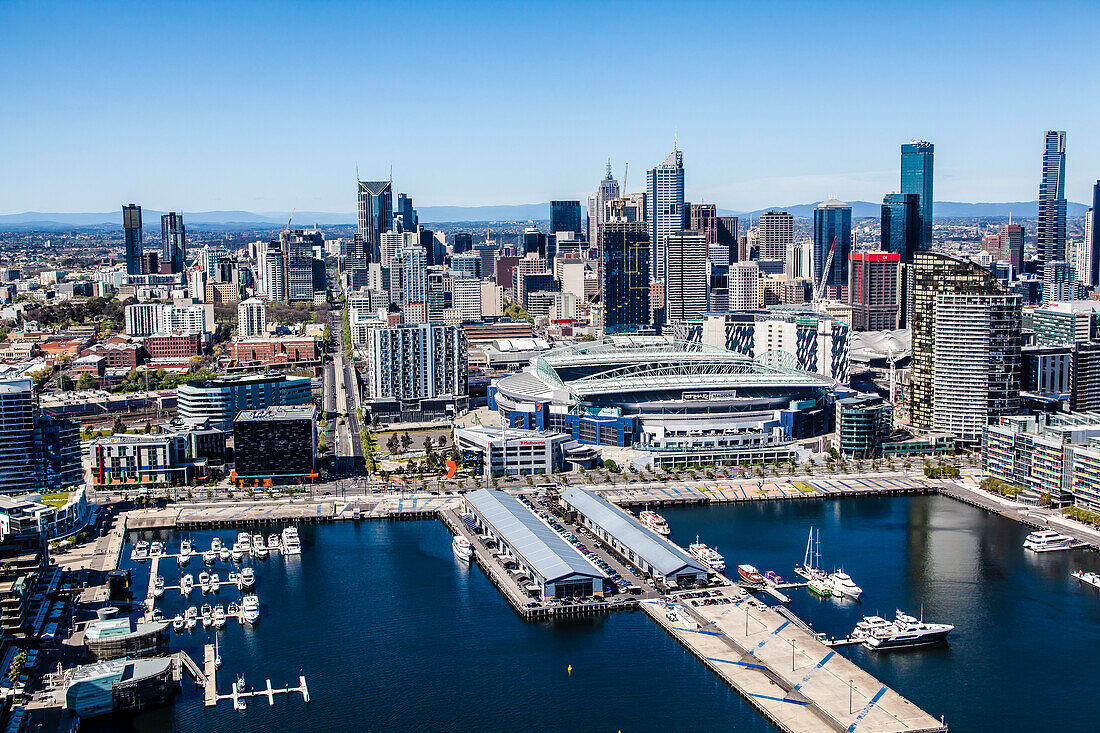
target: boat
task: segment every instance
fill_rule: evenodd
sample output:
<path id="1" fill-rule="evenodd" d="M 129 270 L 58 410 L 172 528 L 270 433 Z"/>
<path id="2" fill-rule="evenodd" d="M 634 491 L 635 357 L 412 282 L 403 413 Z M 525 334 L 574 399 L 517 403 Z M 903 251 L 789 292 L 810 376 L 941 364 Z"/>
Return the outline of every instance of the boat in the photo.
<path id="1" fill-rule="evenodd" d="M 241 589 L 253 587 L 255 584 L 255 575 L 253 569 L 250 567 L 246 567 L 241 570 L 238 582 L 238 587 Z"/>
<path id="2" fill-rule="evenodd" d="M 280 535 L 273 533 L 268 535 L 267 542 L 267 546 L 270 551 L 278 551 L 280 548 Z"/>
<path id="3" fill-rule="evenodd" d="M 204 571 L 199 574 L 198 581 L 203 594 L 209 594 L 212 590 L 210 583 L 210 573 Z"/>
<path id="4" fill-rule="evenodd" d="M 218 550 L 218 557 L 221 562 L 226 562 L 230 561 L 232 554 L 230 548 L 223 546 Z"/>
<path id="5" fill-rule="evenodd" d="M 466 538 L 460 535 L 456 535 L 453 539 L 452 543 L 452 547 L 455 557 L 462 562 L 469 563 L 473 553 L 471 544 Z"/>
<path id="6" fill-rule="evenodd" d="M 639 513 L 639 518 L 641 522 L 645 527 L 658 534 L 666 537 L 670 535 L 670 530 L 665 519 L 660 515 L 655 512 L 649 510 L 645 510 Z"/>
<path id="7" fill-rule="evenodd" d="M 176 614 L 172 621 L 172 625 L 173 629 L 176 633 L 180 633 L 184 630 L 185 624 L 184 617 L 180 614 Z"/>
<path id="8" fill-rule="evenodd" d="M 232 696 L 234 709 L 238 711 L 242 711 L 247 709 L 246 699 L 240 696 L 245 690 L 245 680 L 243 675 L 239 675 L 237 680 L 233 684 L 234 693 Z"/>
<path id="9" fill-rule="evenodd" d="M 715 572 L 721 573 L 725 571 L 726 567 L 724 557 L 714 549 L 700 542 L 697 535 L 696 542 L 689 545 L 689 551 L 694 557 L 702 562 L 708 567 Z"/>
<path id="10" fill-rule="evenodd" d="M 778 575 L 775 571 L 769 570 L 764 575 L 765 581 L 773 585 L 780 585 L 784 582 L 781 576 Z"/>
<path id="11" fill-rule="evenodd" d="M 269 551 L 265 544 L 261 541 L 258 544 L 254 542 L 252 546 L 252 554 L 258 559 L 265 559 L 269 556 Z"/>
<path id="12" fill-rule="evenodd" d="M 742 564 L 737 567 L 739 577 L 745 582 L 752 585 L 764 585 L 764 578 L 755 567 L 749 564 Z"/>
<path id="13" fill-rule="evenodd" d="M 226 624 L 226 614 L 225 609 L 220 603 L 213 608 L 213 624 L 216 629 L 224 628 Z"/>
<path id="14" fill-rule="evenodd" d="M 239 532 L 236 543 L 244 553 L 248 553 L 251 551 L 252 537 L 249 532 Z"/>
<path id="15" fill-rule="evenodd" d="M 821 597 L 826 598 L 830 597 L 832 593 L 831 587 L 826 576 L 822 574 L 812 576 L 807 582 L 807 589 L 812 593 Z"/>
<path id="16" fill-rule="evenodd" d="M 1092 586 L 1096 588 L 1100 589 L 1100 574 L 1087 571 L 1073 571 L 1070 576 L 1081 582 Z"/>
<path id="17" fill-rule="evenodd" d="M 295 555 L 300 554 L 301 550 L 300 539 L 296 528 L 292 526 L 285 528 L 282 532 L 282 548 L 283 552 L 289 555 Z"/>
<path id="18" fill-rule="evenodd" d="M 149 547 L 149 558 L 163 556 L 165 550 L 164 543 L 159 541 L 153 541 Z"/>
<path id="19" fill-rule="evenodd" d="M 142 540 L 135 543 L 134 547 L 131 554 L 131 559 L 140 562 L 149 559 L 149 542 Z"/>
<path id="20" fill-rule="evenodd" d="M 185 625 L 187 630 L 193 630 L 197 624 L 198 618 L 198 609 L 194 606 L 189 606 L 185 613 Z"/>
<path id="21" fill-rule="evenodd" d="M 229 603 L 226 611 L 226 615 L 230 617 L 236 617 L 239 615 L 240 609 L 239 605 L 235 602 Z"/>
<path id="22" fill-rule="evenodd" d="M 214 662 L 215 668 L 220 668 L 222 664 L 222 659 L 220 654 L 220 650 L 219 641 L 218 635 L 215 635 Z"/>
<path id="23" fill-rule="evenodd" d="M 867 638 L 877 631 L 880 631 L 891 625 L 889 621 L 879 616 L 866 616 L 856 626 L 851 635 L 851 639 L 863 639 Z"/>
<path id="24" fill-rule="evenodd" d="M 251 546 L 253 553 L 259 548 L 267 548 L 262 534 L 257 533 L 252 536 Z"/>
<path id="25" fill-rule="evenodd" d="M 194 552 L 193 546 L 190 539 L 182 539 L 181 544 L 180 551 L 177 559 L 180 566 L 184 566 L 188 564 Z"/>
<path id="26" fill-rule="evenodd" d="M 944 640 L 955 626 L 948 624 L 927 623 L 897 610 L 895 620 L 886 626 L 873 631 L 863 640 L 863 644 L 871 649 L 880 650 L 917 646 L 931 644 Z"/>
<path id="27" fill-rule="evenodd" d="M 209 581 L 212 593 L 216 593 L 219 592 L 220 586 L 220 579 L 218 573 L 211 573 Z"/>
<path id="28" fill-rule="evenodd" d="M 258 597 L 254 594 L 245 595 L 242 601 L 242 609 L 244 620 L 253 626 L 257 621 L 259 617 L 259 604 Z"/>
<path id="29" fill-rule="evenodd" d="M 212 537 L 210 549 L 217 553 L 223 548 L 223 544 L 220 537 Z"/>
<path id="30" fill-rule="evenodd" d="M 228 583 L 235 585 L 239 584 L 240 573 L 229 573 L 227 580 Z"/>
<path id="31" fill-rule="evenodd" d="M 802 565 L 795 567 L 794 572 L 807 581 L 807 587 L 810 592 L 822 597 L 828 597 L 832 595 L 832 585 L 827 574 L 820 569 L 820 545 L 819 532 L 815 541 L 814 529 L 810 527 L 807 544 Z"/>
<path id="32" fill-rule="evenodd" d="M 217 559 L 218 555 L 217 551 L 212 549 L 203 553 L 203 560 L 206 565 L 213 565 Z"/>
<path id="33" fill-rule="evenodd" d="M 204 604 L 201 608 L 201 616 L 203 627 L 208 629 L 213 623 L 213 607 L 209 604 Z"/>
<path id="34" fill-rule="evenodd" d="M 834 597 L 847 597 L 858 601 L 863 589 L 856 585 L 849 575 L 843 571 L 836 571 L 828 576 L 827 581 L 829 589 Z"/>
<path id="35" fill-rule="evenodd" d="M 240 543 L 235 543 L 232 548 L 230 552 L 232 561 L 237 563 L 241 562 L 243 558 L 245 553 L 244 549 Z"/>
<path id="36" fill-rule="evenodd" d="M 1022 546 L 1026 549 L 1036 552 L 1044 552 L 1066 550 L 1070 549 L 1073 543 L 1072 538 L 1054 531 L 1047 530 L 1030 533 L 1026 538 Z"/>
<path id="37" fill-rule="evenodd" d="M 157 576 L 154 578 L 153 593 L 153 598 L 159 598 L 163 597 L 165 590 L 165 582 L 163 576 Z"/>
<path id="38" fill-rule="evenodd" d="M 180 594 L 185 597 L 189 596 L 193 588 L 194 582 L 193 575 L 189 573 L 182 576 L 180 583 Z"/>

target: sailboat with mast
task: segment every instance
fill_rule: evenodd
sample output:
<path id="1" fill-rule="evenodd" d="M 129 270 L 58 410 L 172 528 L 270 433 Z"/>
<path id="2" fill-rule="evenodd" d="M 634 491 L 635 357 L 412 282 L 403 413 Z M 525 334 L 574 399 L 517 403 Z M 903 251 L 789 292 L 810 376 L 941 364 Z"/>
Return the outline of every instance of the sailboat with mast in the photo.
<path id="1" fill-rule="evenodd" d="M 820 569 L 820 545 L 819 530 L 815 541 L 815 533 L 811 526 L 809 533 L 807 544 L 802 565 L 795 567 L 794 572 L 807 581 L 807 586 L 810 592 L 822 597 L 829 597 L 832 593 L 827 574 Z"/>

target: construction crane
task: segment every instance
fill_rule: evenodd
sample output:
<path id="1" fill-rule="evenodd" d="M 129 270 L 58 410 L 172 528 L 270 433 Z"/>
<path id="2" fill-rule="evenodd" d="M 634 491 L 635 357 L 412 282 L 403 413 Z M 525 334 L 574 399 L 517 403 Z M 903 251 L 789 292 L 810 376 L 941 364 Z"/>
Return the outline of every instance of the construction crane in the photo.
<path id="1" fill-rule="evenodd" d="M 625 198 L 627 191 L 627 179 L 629 168 L 629 162 L 627 161 L 624 167 L 624 174 L 622 186 L 621 191 L 621 197 Z"/>
<path id="2" fill-rule="evenodd" d="M 813 297 L 813 303 L 816 306 L 820 300 L 824 290 L 832 264 L 834 256 L 837 237 L 833 237 L 828 256 L 822 271 L 821 278 L 814 290 Z"/>
<path id="3" fill-rule="evenodd" d="M 292 223 L 293 216 L 296 210 L 296 206 L 293 207 L 287 224 L 283 232 L 288 234 L 290 230 L 291 221 Z"/>

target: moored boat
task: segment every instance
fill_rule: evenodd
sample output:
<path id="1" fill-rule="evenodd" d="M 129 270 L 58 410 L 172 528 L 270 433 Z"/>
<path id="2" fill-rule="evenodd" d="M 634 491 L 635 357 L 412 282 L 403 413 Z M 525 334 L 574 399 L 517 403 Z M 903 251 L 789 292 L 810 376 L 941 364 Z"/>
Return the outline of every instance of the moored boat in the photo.
<path id="1" fill-rule="evenodd" d="M 453 539 L 452 546 L 453 551 L 456 558 L 465 563 L 469 563 L 472 557 L 473 551 L 470 542 L 464 537 L 460 535 L 456 535 Z"/>
<path id="2" fill-rule="evenodd" d="M 194 629 L 198 621 L 198 610 L 194 605 L 187 608 L 185 615 L 185 625 L 187 630 L 191 630 Z"/>
<path id="3" fill-rule="evenodd" d="M 146 560 L 149 558 L 149 542 L 142 540 L 135 543 L 131 555 L 131 559 L 138 562 Z"/>
<path id="4" fill-rule="evenodd" d="M 177 559 L 179 566 L 184 566 L 188 564 L 194 552 L 193 546 L 191 540 L 186 538 L 181 541 L 180 551 Z"/>
<path id="5" fill-rule="evenodd" d="M 868 648 L 882 650 L 925 645 L 945 640 L 948 634 L 955 628 L 949 624 L 927 623 L 897 610 L 895 621 L 885 626 L 871 631 L 863 642 Z"/>
<path id="6" fill-rule="evenodd" d="M 184 629 L 185 625 L 185 621 L 184 617 L 180 614 L 176 614 L 172 620 L 172 624 L 173 630 L 177 633 L 181 633 Z"/>
<path id="7" fill-rule="evenodd" d="M 165 590 L 165 581 L 163 577 L 158 575 L 154 578 L 153 595 L 154 598 L 159 598 L 163 597 Z"/>
<path id="8" fill-rule="evenodd" d="M 665 519 L 657 513 L 649 510 L 645 510 L 639 513 L 639 519 L 644 526 L 658 534 L 666 537 L 670 535 L 670 529 Z"/>
<path id="9" fill-rule="evenodd" d="M 828 587 L 834 596 L 851 598 L 854 600 L 858 600 L 863 591 L 860 587 L 856 585 L 849 575 L 843 571 L 836 571 L 828 576 L 827 581 Z"/>
<path id="10" fill-rule="evenodd" d="M 256 584 L 254 570 L 250 567 L 244 567 L 239 576 L 237 585 L 240 590 L 252 587 Z"/>
<path id="11" fill-rule="evenodd" d="M 292 526 L 285 528 L 282 532 L 282 549 L 285 554 L 290 555 L 295 555 L 300 554 L 301 550 L 300 539 L 296 528 Z"/>
<path id="12" fill-rule="evenodd" d="M 716 549 L 711 548 L 700 542 L 697 535 L 696 542 L 689 545 L 689 550 L 690 554 L 703 563 L 714 572 L 721 573 L 725 571 L 726 565 L 724 558 Z"/>
<path id="13" fill-rule="evenodd" d="M 1100 575 L 1094 572 L 1084 571 L 1073 571 L 1070 576 L 1081 582 L 1092 586 L 1096 588 L 1100 589 Z"/>
<path id="14" fill-rule="evenodd" d="M 189 596 L 193 588 L 194 582 L 192 574 L 188 573 L 181 576 L 180 587 L 180 594 L 185 597 Z"/>
<path id="15" fill-rule="evenodd" d="M 258 620 L 260 614 L 258 597 L 254 594 L 250 594 L 243 597 L 241 606 L 244 620 L 251 625 L 254 625 Z"/>
<path id="16" fill-rule="evenodd" d="M 1072 538 L 1054 531 L 1048 530 L 1044 530 L 1028 534 L 1023 544 L 1023 548 L 1036 552 L 1045 552 L 1065 550 L 1071 549 L 1073 542 Z"/>
<path id="17" fill-rule="evenodd" d="M 764 585 L 764 577 L 753 565 L 747 564 L 742 564 L 738 566 L 738 574 L 741 580 L 752 585 Z"/>

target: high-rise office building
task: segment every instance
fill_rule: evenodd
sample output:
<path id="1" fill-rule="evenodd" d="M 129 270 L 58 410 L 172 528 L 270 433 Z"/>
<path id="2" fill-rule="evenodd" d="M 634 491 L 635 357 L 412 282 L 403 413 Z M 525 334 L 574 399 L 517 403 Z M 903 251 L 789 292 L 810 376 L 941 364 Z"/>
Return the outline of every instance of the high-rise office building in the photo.
<path id="1" fill-rule="evenodd" d="M 857 331 L 880 330 L 892 330 L 898 328 L 902 288 L 901 269 L 901 256 L 894 252 L 853 252 L 850 256 L 848 299 L 851 310 L 851 327 Z"/>
<path id="2" fill-rule="evenodd" d="M 901 145 L 901 193 L 919 195 L 919 214 L 921 231 L 920 250 L 927 251 L 931 249 L 933 241 L 933 194 L 934 144 L 924 141 L 914 141 Z"/>
<path id="3" fill-rule="evenodd" d="M 363 263 L 356 262 L 356 266 L 361 265 L 365 270 L 367 263 L 380 261 L 381 234 L 392 229 L 393 219 L 393 206 L 391 181 L 358 181 L 358 233 L 362 238 L 362 256 L 366 259 Z"/>
<path id="4" fill-rule="evenodd" d="M 550 202 L 550 233 L 567 232 L 573 232 L 576 239 L 581 239 L 583 234 L 580 202 L 575 200 L 556 200 Z"/>
<path id="5" fill-rule="evenodd" d="M 1014 276 L 1018 276 L 1022 271 L 1023 261 L 1024 229 L 1021 225 L 1011 223 L 1002 226 L 998 233 L 984 237 L 982 241 L 982 247 L 984 251 L 988 252 L 995 261 L 1008 262 L 1012 267 Z"/>
<path id="6" fill-rule="evenodd" d="M 1046 131 L 1044 139 L 1044 147 L 1042 177 L 1039 190 L 1039 205 L 1037 235 L 1037 247 L 1040 268 L 1045 270 L 1050 263 L 1065 260 L 1066 220 L 1067 203 L 1065 196 L 1065 165 L 1066 133 L 1062 131 Z"/>
<path id="7" fill-rule="evenodd" d="M 1089 249 L 1091 265 L 1088 284 L 1092 286 L 1100 286 L 1100 224 L 1098 220 L 1100 209 L 1100 179 L 1094 184 L 1093 195 L 1093 202 L 1086 221 L 1087 229 L 1086 245 Z"/>
<path id="8" fill-rule="evenodd" d="M 665 261 L 664 250 L 665 240 L 669 235 L 683 230 L 685 225 L 684 196 L 684 173 L 682 152 L 674 144 L 674 149 L 661 164 L 647 171 L 645 202 L 651 249 L 651 277 L 658 280 L 663 280 L 665 276 Z"/>
<path id="9" fill-rule="evenodd" d="M 899 254 L 902 263 L 911 264 L 915 253 L 921 249 L 922 231 L 920 208 L 920 198 L 917 194 L 905 193 L 885 194 L 881 207 L 880 232 L 880 249 L 885 252 Z"/>
<path id="10" fill-rule="evenodd" d="M 734 216 L 717 218 L 717 243 L 722 246 L 726 247 L 729 251 L 728 259 L 731 264 L 738 261 L 739 257 L 739 222 L 738 217 Z"/>
<path id="11" fill-rule="evenodd" d="M 649 261 L 650 253 L 648 229 L 644 221 L 631 222 L 612 220 L 603 224 L 603 241 L 601 245 L 604 313 L 604 332 L 608 334 L 636 332 L 648 326 L 650 315 L 650 282 Z"/>
<path id="12" fill-rule="evenodd" d="M 179 273 L 184 271 L 186 256 L 186 240 L 183 216 L 174 212 L 170 212 L 161 216 L 162 242 L 161 262 L 168 268 L 170 273 Z"/>
<path id="13" fill-rule="evenodd" d="M 412 197 L 400 192 L 397 197 L 397 207 L 395 213 L 395 218 L 396 224 L 400 231 L 405 232 L 416 232 L 418 227 L 418 217 L 413 205 Z"/>
<path id="14" fill-rule="evenodd" d="M 0 494 L 58 490 L 82 482 L 79 428 L 74 422 L 39 415 L 33 379 L 28 378 L 0 380 Z"/>
<path id="15" fill-rule="evenodd" d="M 471 251 L 472 247 L 472 234 L 465 232 L 458 232 L 453 235 L 452 240 L 452 252 L 456 255 Z"/>
<path id="16" fill-rule="evenodd" d="M 786 260 L 788 249 L 793 242 L 794 222 L 793 216 L 786 212 L 770 210 L 760 216 L 757 238 L 759 245 L 759 259 L 782 262 Z"/>
<path id="17" fill-rule="evenodd" d="M 756 261 L 748 260 L 731 265 L 729 271 L 729 311 L 755 310 L 761 307 L 761 291 L 759 266 Z"/>
<path id="18" fill-rule="evenodd" d="M 595 193 L 588 197 L 588 235 L 589 241 L 598 245 L 602 241 L 602 227 L 609 219 L 609 207 L 610 203 L 619 199 L 621 195 L 620 185 L 612 175 L 610 159 L 607 164 L 605 177 L 600 182 Z"/>
<path id="19" fill-rule="evenodd" d="M 1005 289 L 989 270 L 976 263 L 940 253 L 922 251 L 915 254 L 913 269 L 913 309 L 911 323 L 912 337 L 912 392 L 910 401 L 911 421 L 915 429 L 932 430 L 936 366 L 935 354 L 937 333 L 936 326 L 937 299 L 942 295 L 959 296 L 984 296 L 1005 295 Z"/>
<path id="20" fill-rule="evenodd" d="M 684 231 L 666 236 L 666 262 L 667 270 L 665 278 L 666 322 L 671 323 L 690 318 L 700 317 L 707 310 L 708 298 L 708 247 L 704 236 L 699 232 Z"/>
<path id="21" fill-rule="evenodd" d="M 821 284 L 823 272 L 831 250 L 833 250 L 832 262 L 824 282 L 825 287 L 838 289 L 847 284 L 847 269 L 852 246 L 852 210 L 849 205 L 836 199 L 829 199 L 818 204 L 814 210 L 813 241 L 813 279 L 815 287 Z"/>
<path id="22" fill-rule="evenodd" d="M 280 243 L 285 259 L 284 274 L 286 285 L 286 298 L 287 302 L 304 301 L 312 301 L 314 296 L 314 249 L 323 247 L 323 236 L 318 232 L 308 231 L 299 229 L 292 232 L 286 231 L 280 233 Z"/>
<path id="23" fill-rule="evenodd" d="M 126 274 L 131 275 L 142 275 L 142 226 L 141 207 L 131 203 L 122 207 L 124 232 Z"/>
<path id="24" fill-rule="evenodd" d="M 532 227 L 529 227 L 524 229 L 523 240 L 523 250 L 521 254 L 536 254 L 541 257 L 546 258 L 546 245 L 547 239 L 546 234 Z"/>
<path id="25" fill-rule="evenodd" d="M 714 244 L 718 242 L 718 233 L 717 208 L 715 204 L 688 204 L 688 229 L 703 234 L 708 244 Z"/>

